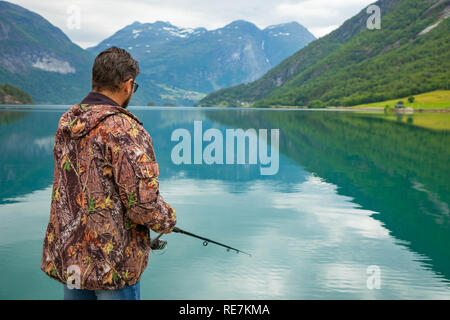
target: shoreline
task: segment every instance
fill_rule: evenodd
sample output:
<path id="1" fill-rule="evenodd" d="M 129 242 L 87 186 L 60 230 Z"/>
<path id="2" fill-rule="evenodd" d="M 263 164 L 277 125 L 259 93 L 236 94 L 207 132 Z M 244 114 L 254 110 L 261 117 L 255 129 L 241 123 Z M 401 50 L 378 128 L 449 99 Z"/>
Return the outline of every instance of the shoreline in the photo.
<path id="1" fill-rule="evenodd" d="M 400 109 L 390 108 L 386 110 L 382 107 L 336 107 L 314 108 L 310 108 L 298 106 L 281 106 L 264 108 L 252 107 L 206 107 L 184 106 L 164 107 L 166 106 L 154 106 L 150 107 L 144 106 L 128 106 L 131 108 L 146 109 L 151 110 L 165 108 L 173 110 L 180 109 L 223 109 L 223 110 L 230 109 L 262 110 L 292 110 L 315 111 L 364 111 L 369 112 L 392 113 L 402 114 L 425 113 L 450 113 L 450 107 L 440 108 L 416 108 L 408 107 Z M 49 107 L 60 108 L 64 108 L 71 107 L 71 105 L 61 105 L 57 104 L 53 105 L 29 104 L 19 104 L 15 105 L 7 104 L 0 104 L 0 110 L 27 110 L 40 109 Z"/>
<path id="2" fill-rule="evenodd" d="M 332 110 L 344 110 L 365 111 L 374 111 L 383 112 L 398 113 L 407 114 L 419 112 L 421 113 L 424 112 L 434 112 L 445 113 L 450 112 L 450 107 L 448 108 L 410 108 L 412 107 L 400 109 L 390 108 L 389 109 L 385 111 L 386 110 L 382 107 L 370 107 L 366 108 L 344 107 L 328 107 L 325 109 Z"/>

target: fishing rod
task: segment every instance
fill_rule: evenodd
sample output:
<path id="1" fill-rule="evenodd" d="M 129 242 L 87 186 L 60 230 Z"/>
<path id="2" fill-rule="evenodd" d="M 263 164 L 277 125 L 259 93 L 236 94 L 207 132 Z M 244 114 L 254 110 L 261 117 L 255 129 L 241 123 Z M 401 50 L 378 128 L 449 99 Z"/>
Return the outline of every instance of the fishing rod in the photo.
<path id="1" fill-rule="evenodd" d="M 203 240 L 203 245 L 206 246 L 210 243 L 213 243 L 220 246 L 227 248 L 227 251 L 232 250 L 236 252 L 237 253 L 241 253 L 251 256 L 251 254 L 245 252 L 240 250 L 221 243 L 215 241 L 207 238 L 202 237 L 197 235 L 183 230 L 176 227 L 174 227 L 172 231 L 176 233 L 179 233 L 187 235 Z"/>

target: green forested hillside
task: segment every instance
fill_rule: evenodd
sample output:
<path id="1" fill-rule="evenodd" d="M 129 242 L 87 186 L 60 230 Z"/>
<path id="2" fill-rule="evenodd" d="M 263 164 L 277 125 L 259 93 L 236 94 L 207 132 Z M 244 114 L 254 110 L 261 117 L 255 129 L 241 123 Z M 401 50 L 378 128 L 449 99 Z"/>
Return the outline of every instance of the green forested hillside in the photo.
<path id="1" fill-rule="evenodd" d="M 53 25 L 43 17 L 18 5 L 4 1 L 0 1 L 0 83 L 7 83 L 20 88 L 28 92 L 36 103 L 67 104 L 79 103 L 90 89 L 91 69 L 94 56 L 73 43 L 61 30 Z"/>
<path id="2" fill-rule="evenodd" d="M 8 84 L 0 84 L 0 104 L 30 104 L 34 103 L 30 95 L 20 89 L 15 87 Z"/>
<path id="3" fill-rule="evenodd" d="M 248 105 L 263 107 L 278 105 L 343 105 L 347 106 L 385 100 L 440 89 L 450 89 L 450 23 L 448 19 L 450 8 L 450 1 L 392 0 L 383 0 L 375 3 L 381 8 L 381 29 L 369 30 L 365 24 L 370 15 L 364 9 L 359 14 L 345 22 L 342 26 L 330 34 L 312 43 L 281 63 L 260 79 L 252 83 L 218 91 L 201 100 L 199 105 L 243 106 Z"/>

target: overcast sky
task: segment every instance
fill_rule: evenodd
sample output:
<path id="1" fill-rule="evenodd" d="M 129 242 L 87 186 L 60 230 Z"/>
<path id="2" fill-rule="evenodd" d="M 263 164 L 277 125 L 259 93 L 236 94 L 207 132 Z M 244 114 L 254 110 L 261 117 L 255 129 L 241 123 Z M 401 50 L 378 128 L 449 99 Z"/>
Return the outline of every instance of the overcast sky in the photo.
<path id="1" fill-rule="evenodd" d="M 57 0 L 11 0 L 10 2 L 20 5 L 39 14 L 61 29 L 68 35 L 71 40 L 83 48 L 94 46 L 120 29 L 136 21 L 144 23 L 160 20 L 169 22 L 179 27 L 204 27 L 209 30 L 220 28 L 235 20 L 242 19 L 252 22 L 261 28 L 285 22 L 296 21 L 304 26 L 317 37 L 325 35 L 341 25 L 346 20 L 356 14 L 376 0 L 126 0 Z"/>

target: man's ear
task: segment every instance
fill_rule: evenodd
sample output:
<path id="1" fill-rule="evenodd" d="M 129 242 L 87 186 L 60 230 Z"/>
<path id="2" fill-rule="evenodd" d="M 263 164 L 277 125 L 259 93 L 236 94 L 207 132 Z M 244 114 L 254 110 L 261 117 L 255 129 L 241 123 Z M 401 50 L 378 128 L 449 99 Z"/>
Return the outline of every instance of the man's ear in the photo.
<path id="1" fill-rule="evenodd" d="M 125 84 L 124 88 L 127 94 L 130 94 L 130 91 L 134 90 L 133 89 L 133 85 L 134 79 L 130 78 L 132 79 L 127 80 L 125 83 Z"/>

